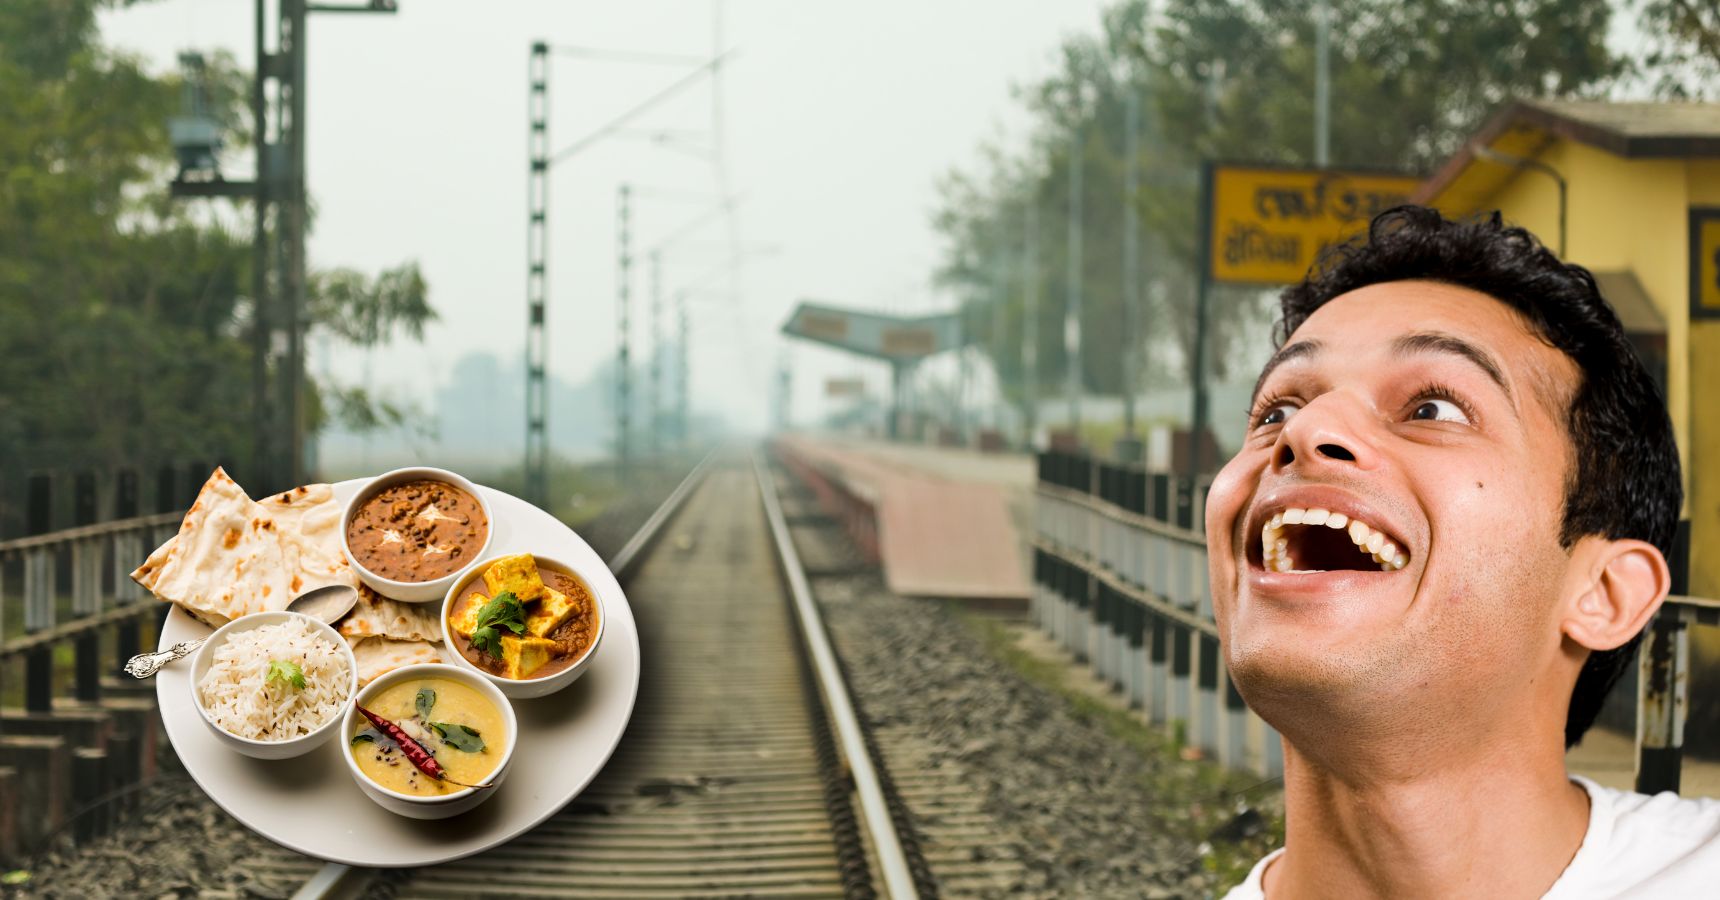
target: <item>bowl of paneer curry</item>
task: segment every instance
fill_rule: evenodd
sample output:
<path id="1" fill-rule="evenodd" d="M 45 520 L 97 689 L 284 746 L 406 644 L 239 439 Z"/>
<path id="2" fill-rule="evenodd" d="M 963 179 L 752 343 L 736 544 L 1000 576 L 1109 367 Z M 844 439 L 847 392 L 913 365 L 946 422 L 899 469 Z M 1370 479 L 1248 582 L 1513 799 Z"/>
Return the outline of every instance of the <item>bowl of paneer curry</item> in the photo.
<path id="1" fill-rule="evenodd" d="M 442 608 L 442 622 L 445 644 L 458 664 L 484 674 L 509 698 L 526 699 L 554 693 L 575 681 L 587 667 L 603 634 L 604 618 L 600 596 L 570 566 L 548 558 L 525 553 L 486 559 L 470 569 L 450 587 Z"/>

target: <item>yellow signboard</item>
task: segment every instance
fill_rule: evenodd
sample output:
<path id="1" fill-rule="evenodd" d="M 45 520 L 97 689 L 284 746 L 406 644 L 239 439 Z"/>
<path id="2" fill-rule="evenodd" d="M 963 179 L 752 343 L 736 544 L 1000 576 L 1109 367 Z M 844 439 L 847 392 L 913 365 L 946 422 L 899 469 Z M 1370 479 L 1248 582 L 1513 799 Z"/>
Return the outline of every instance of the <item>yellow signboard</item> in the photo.
<path id="1" fill-rule="evenodd" d="M 1720 209 L 1700 209 L 1691 211 L 1691 290 L 1690 311 L 1692 318 L 1720 318 Z"/>
<path id="2" fill-rule="evenodd" d="M 1210 168 L 1210 277 L 1217 282 L 1281 285 L 1302 280 L 1322 248 L 1364 229 L 1377 213 L 1408 202 L 1420 179 L 1411 176 L 1326 170 L 1215 165 Z"/>

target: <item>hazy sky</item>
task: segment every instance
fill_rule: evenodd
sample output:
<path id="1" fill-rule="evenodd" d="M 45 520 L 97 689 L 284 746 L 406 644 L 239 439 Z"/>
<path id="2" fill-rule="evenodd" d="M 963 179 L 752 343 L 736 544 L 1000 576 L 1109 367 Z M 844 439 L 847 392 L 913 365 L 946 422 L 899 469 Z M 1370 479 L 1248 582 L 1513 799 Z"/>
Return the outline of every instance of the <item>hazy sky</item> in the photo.
<path id="1" fill-rule="evenodd" d="M 738 195 L 739 238 L 756 252 L 744 265 L 739 308 L 727 299 L 728 232 L 718 220 L 665 255 L 664 291 L 703 280 L 693 304 L 693 405 L 750 428 L 766 422 L 771 375 L 786 344 L 776 332 L 798 298 L 809 297 L 903 313 L 948 308 L 928 284 L 940 247 L 929 223 L 936 178 L 951 166 L 970 166 L 988 137 L 1024 134 L 1028 123 L 1010 88 L 1049 73 L 1062 36 L 1097 30 L 1098 0 L 892 0 L 859 4 L 786 0 L 722 1 L 723 44 L 739 49 L 720 80 L 728 181 Z M 308 167 L 318 217 L 308 245 L 312 267 L 350 266 L 371 271 L 416 258 L 426 273 L 440 317 L 425 343 L 377 354 L 370 369 L 382 390 L 423 401 L 460 355 L 474 348 L 523 354 L 528 49 L 537 38 L 562 46 L 707 56 L 713 47 L 716 0 L 455 3 L 448 0 L 401 0 L 397 15 L 312 15 L 308 30 Z M 712 194 L 718 182 L 711 161 L 636 139 L 603 140 L 554 169 L 551 176 L 550 334 L 553 372 L 578 381 L 613 352 L 616 341 L 616 193 L 619 184 Z M 180 50 L 226 48 L 252 66 L 252 3 L 235 0 L 160 0 L 102 14 L 103 37 L 167 70 Z M 677 79 L 686 69 L 557 57 L 550 72 L 551 146 L 565 147 Z M 805 346 L 792 350 L 798 414 L 812 414 L 825 376 L 863 374 L 881 392 L 888 382 L 881 367 Z M 703 213 L 702 202 L 645 197 L 634 203 L 635 247 L 644 249 Z M 639 128 L 712 132 L 713 89 L 706 83 L 635 123 Z M 353 350 L 313 345 L 310 369 L 356 381 L 363 368 Z M 648 277 L 641 252 L 633 281 L 635 357 L 643 360 L 648 342 Z M 249 175 L 249 155 L 228 165 L 232 177 Z"/>

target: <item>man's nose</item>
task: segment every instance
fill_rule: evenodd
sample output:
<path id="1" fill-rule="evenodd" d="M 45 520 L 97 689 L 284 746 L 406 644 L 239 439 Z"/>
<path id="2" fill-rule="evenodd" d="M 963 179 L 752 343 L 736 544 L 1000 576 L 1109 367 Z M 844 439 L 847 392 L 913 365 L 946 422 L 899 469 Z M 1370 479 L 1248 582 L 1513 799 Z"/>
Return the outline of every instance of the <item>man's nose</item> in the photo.
<path id="1" fill-rule="evenodd" d="M 1360 400 L 1329 392 L 1318 397 L 1290 417 L 1281 432 L 1272 459 L 1273 468 L 1281 470 L 1294 466 L 1301 469 L 1315 469 L 1332 466 L 1372 469 L 1376 461 L 1374 450 L 1367 436 L 1372 420 Z"/>

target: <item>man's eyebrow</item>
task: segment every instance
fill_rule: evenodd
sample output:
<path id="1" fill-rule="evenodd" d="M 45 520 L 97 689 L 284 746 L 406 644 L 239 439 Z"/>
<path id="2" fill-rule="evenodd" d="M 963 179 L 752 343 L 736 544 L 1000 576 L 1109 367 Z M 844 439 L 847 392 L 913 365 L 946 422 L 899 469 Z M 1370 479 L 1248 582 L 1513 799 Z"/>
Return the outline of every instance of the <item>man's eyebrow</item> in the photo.
<path id="1" fill-rule="evenodd" d="M 1514 403 L 1514 395 L 1504 377 L 1500 366 L 1491 354 L 1471 343 L 1454 335 L 1438 332 L 1420 332 L 1397 337 L 1392 343 L 1392 351 L 1397 355 L 1409 355 L 1425 353 L 1440 353 L 1458 356 L 1470 362 L 1485 372 Z"/>
<path id="2" fill-rule="evenodd" d="M 1261 387 L 1270 375 L 1278 366 L 1299 358 L 1314 356 L 1324 349 L 1323 343 L 1315 339 L 1309 339 L 1289 344 L 1279 349 L 1264 365 L 1258 377 L 1250 399 L 1258 397 Z"/>

